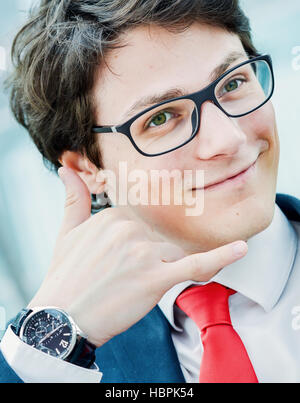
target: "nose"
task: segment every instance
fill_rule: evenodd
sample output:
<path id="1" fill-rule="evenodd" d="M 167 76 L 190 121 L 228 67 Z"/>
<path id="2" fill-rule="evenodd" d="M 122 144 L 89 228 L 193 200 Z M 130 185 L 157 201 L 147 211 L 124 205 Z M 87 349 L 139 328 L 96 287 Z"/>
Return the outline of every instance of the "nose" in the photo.
<path id="1" fill-rule="evenodd" d="M 220 157 L 230 157 L 237 153 L 242 145 L 246 142 L 246 136 L 238 125 L 236 119 L 230 118 L 211 102 L 206 102 L 201 106 L 200 126 L 199 131 L 195 137 L 194 148 L 197 158 L 204 160 Z"/>

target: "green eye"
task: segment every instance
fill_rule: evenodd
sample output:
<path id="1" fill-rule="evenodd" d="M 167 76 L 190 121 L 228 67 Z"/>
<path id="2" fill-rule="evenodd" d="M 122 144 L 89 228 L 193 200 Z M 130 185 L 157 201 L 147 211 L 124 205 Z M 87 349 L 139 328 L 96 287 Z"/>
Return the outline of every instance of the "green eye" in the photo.
<path id="1" fill-rule="evenodd" d="M 246 80 L 240 79 L 233 79 L 226 84 L 223 87 L 221 95 L 226 95 L 224 94 L 230 93 L 238 89 L 245 81 Z"/>
<path id="2" fill-rule="evenodd" d="M 224 85 L 226 86 L 224 87 L 227 92 L 230 92 L 236 90 L 239 86 L 239 81 L 241 80 L 232 80 L 234 81 L 230 81 L 228 84 Z"/>
<path id="3" fill-rule="evenodd" d="M 171 113 L 167 112 L 161 112 L 152 118 L 150 122 L 149 127 L 155 127 L 160 126 L 166 123 L 171 117 L 172 116 Z"/>

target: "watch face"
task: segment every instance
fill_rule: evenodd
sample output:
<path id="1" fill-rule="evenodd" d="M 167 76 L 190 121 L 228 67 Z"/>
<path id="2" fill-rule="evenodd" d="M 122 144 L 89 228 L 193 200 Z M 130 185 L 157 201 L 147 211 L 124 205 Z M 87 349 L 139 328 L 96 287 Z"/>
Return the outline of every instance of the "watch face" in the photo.
<path id="1" fill-rule="evenodd" d="M 76 340 L 76 332 L 75 332 L 72 324 L 67 316 L 61 311 L 57 309 L 46 308 L 30 315 L 28 317 L 24 322 L 21 330 L 20 337 L 28 344 L 52 356 L 60 358 L 65 358 L 74 346 L 74 336 Z"/>

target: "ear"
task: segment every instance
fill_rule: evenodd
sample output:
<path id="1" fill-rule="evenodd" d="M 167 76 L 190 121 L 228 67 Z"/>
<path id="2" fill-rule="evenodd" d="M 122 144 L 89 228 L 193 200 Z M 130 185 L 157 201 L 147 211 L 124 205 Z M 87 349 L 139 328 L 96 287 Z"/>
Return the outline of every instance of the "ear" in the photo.
<path id="1" fill-rule="evenodd" d="M 65 151 L 62 155 L 59 161 L 64 167 L 70 168 L 76 172 L 86 184 L 91 194 L 100 194 L 104 192 L 105 184 L 105 179 L 101 173 L 101 169 L 97 168 L 94 164 L 81 154 L 77 152 L 69 151 Z"/>

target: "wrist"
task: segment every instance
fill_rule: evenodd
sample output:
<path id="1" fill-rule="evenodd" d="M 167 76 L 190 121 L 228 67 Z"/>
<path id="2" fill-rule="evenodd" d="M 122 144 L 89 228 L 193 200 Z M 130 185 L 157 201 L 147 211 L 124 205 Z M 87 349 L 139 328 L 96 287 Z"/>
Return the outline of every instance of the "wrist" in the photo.
<path id="1" fill-rule="evenodd" d="M 97 349 L 103 345 L 113 337 L 108 337 L 103 330 L 105 328 L 105 324 L 101 320 L 101 312 L 97 317 L 98 321 L 94 319 L 95 316 L 93 312 L 91 312 L 91 315 L 87 315 L 86 312 L 88 308 L 87 306 L 79 306 L 78 305 L 69 307 L 68 311 L 74 320 L 79 326 L 89 343 L 93 344 Z"/>

